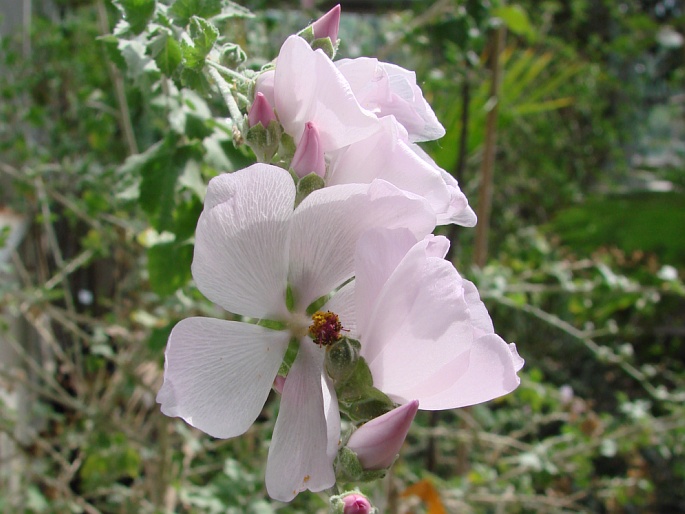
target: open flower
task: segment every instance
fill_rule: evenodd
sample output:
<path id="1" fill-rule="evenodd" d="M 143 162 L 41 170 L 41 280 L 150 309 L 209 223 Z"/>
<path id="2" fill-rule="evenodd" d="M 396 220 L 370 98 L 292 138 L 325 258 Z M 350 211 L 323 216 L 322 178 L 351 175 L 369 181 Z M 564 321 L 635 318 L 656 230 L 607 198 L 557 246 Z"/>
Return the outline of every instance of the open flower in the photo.
<path id="1" fill-rule="evenodd" d="M 435 216 L 423 199 L 403 192 L 384 181 L 327 188 L 312 193 L 295 209 L 295 186 L 289 173 L 275 166 L 256 164 L 246 169 L 214 178 L 209 184 L 204 209 L 198 223 L 192 272 L 197 286 L 205 296 L 228 311 L 242 315 L 247 322 L 194 317 L 180 321 L 170 335 L 166 351 L 164 383 L 157 397 L 165 415 L 176 416 L 213 436 L 227 438 L 243 434 L 260 414 L 292 337 L 300 342 L 299 351 L 282 387 L 281 404 L 269 451 L 266 475 L 267 490 L 273 498 L 288 502 L 301 490 L 321 491 L 335 484 L 332 464 L 336 454 L 340 427 L 336 394 L 323 367 L 325 349 L 308 335 L 316 321 L 306 314 L 308 305 L 335 290 L 353 277 L 356 241 L 368 229 L 405 227 L 418 240 L 435 228 Z M 256 322 L 264 320 L 276 321 L 283 330 L 272 329 Z"/>
<path id="2" fill-rule="evenodd" d="M 432 139 L 443 136 L 444 130 L 423 97 L 412 72 L 371 59 L 342 60 L 335 64 L 322 52 L 312 50 L 304 39 L 292 36 L 282 45 L 274 70 L 262 74 L 257 81 L 255 103 L 266 100 L 276 107 L 277 116 L 285 131 L 295 139 L 296 149 L 290 168 L 300 177 L 312 172 L 324 178 L 325 185 L 368 183 L 379 177 L 402 189 L 427 198 L 436 214 L 438 224 L 454 223 L 469 227 L 475 225 L 476 217 L 454 178 L 427 157 L 414 141 Z"/>
<path id="3" fill-rule="evenodd" d="M 523 364 L 513 343 L 508 345 L 494 331 L 491 319 L 473 284 L 461 277 L 451 263 L 443 259 L 450 244 L 446 238 L 433 235 L 420 239 L 405 229 L 390 230 L 376 229 L 364 233 L 358 242 L 355 260 L 355 280 L 343 287 L 324 307 L 337 313 L 352 338 L 361 342 L 361 354 L 366 360 L 373 377 L 374 386 L 398 403 L 405 404 L 416 399 L 423 410 L 441 410 L 477 404 L 511 392 L 520 383 L 517 373 Z"/>

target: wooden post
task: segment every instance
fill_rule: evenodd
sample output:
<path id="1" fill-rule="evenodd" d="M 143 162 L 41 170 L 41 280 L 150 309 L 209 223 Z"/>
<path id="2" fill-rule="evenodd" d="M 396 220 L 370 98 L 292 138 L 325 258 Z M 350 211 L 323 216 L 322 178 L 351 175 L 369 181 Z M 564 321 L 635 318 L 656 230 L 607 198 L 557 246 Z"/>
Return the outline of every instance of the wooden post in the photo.
<path id="1" fill-rule="evenodd" d="M 481 181 L 477 209 L 478 223 L 476 227 L 474 258 L 474 262 L 478 267 L 483 267 L 487 261 L 489 229 L 492 203 L 494 164 L 496 151 L 496 136 L 499 96 L 502 72 L 500 61 L 500 54 L 504 46 L 505 34 L 505 26 L 501 26 L 491 32 L 490 53 L 491 84 L 490 95 L 487 105 L 489 109 L 486 121 L 486 130 L 481 170 Z"/>

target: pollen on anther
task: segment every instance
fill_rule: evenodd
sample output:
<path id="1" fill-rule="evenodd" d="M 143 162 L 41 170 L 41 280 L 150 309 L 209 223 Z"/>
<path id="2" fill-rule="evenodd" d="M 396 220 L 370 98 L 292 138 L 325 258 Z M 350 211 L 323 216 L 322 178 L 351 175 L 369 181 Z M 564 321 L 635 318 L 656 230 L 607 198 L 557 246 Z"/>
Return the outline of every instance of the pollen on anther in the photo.
<path id="1" fill-rule="evenodd" d="M 336 314 L 329 311 L 325 312 L 321 311 L 316 311 L 312 317 L 312 323 L 309 327 L 309 334 L 313 341 L 320 346 L 327 346 L 341 339 L 342 324 Z"/>

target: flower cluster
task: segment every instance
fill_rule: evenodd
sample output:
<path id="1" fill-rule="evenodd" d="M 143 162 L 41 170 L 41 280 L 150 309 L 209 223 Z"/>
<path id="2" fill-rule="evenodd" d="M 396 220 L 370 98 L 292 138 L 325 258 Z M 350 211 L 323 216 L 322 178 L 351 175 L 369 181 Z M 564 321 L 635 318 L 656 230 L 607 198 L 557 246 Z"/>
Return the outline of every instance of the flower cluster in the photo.
<path id="1" fill-rule="evenodd" d="M 332 60 L 340 12 L 339 6 L 304 31 L 285 40 L 274 66 L 257 77 L 253 102 L 245 119 L 247 139 L 262 163 L 211 179 L 197 228 L 192 272 L 196 285 L 207 298 L 240 318 L 240 322 L 191 316 L 172 330 L 167 346 L 164 383 L 157 399 L 166 415 L 177 417 L 215 437 L 226 438 L 242 435 L 258 417 L 273 387 L 282 395 L 268 457 L 265 483 L 270 497 L 287 502 L 302 490 L 320 491 L 332 487 L 341 476 L 361 478 L 363 473 L 386 469 L 395 458 L 417 409 L 440 410 L 481 403 L 514 390 L 519 382 L 517 374 L 523 363 L 513 347 L 498 336 L 474 285 L 463 278 L 446 258 L 449 240 L 431 234 L 438 224 L 475 225 L 475 216 L 456 181 L 415 144 L 445 134 L 410 71 L 369 58 Z M 341 412 L 357 429 L 341 438 Z M 349 458 L 360 469 L 350 474 Z"/>

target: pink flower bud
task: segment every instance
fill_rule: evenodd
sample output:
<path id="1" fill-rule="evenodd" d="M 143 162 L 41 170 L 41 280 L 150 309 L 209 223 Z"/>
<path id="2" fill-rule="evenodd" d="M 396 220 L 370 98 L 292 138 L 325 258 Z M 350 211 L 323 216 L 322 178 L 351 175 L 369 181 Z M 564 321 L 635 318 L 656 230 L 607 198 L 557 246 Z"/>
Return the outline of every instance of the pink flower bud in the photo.
<path id="1" fill-rule="evenodd" d="M 266 128 L 272 120 L 275 120 L 275 115 L 272 107 L 264 94 L 260 92 L 256 93 L 254 101 L 248 113 L 248 123 L 250 128 L 260 123 Z"/>
<path id="2" fill-rule="evenodd" d="M 303 134 L 298 144 L 292 160 L 291 167 L 296 174 L 301 178 L 313 172 L 323 178 L 325 174 L 325 164 L 323 147 L 321 143 L 319 132 L 315 124 L 308 121 L 305 125 Z"/>
<path id="3" fill-rule="evenodd" d="M 402 445 L 419 407 L 419 402 L 414 400 L 364 424 L 353 433 L 347 443 L 347 447 L 356 453 L 361 464 L 365 470 L 378 470 L 387 468 L 392 464 Z"/>
<path id="4" fill-rule="evenodd" d="M 360 494 L 353 493 L 343 498 L 343 514 L 369 514 L 372 512 L 372 508 L 371 504 L 367 498 Z"/>
<path id="5" fill-rule="evenodd" d="M 341 13 L 341 8 L 339 4 L 321 17 L 312 24 L 315 39 L 329 37 L 335 46 L 338 36 Z"/>

